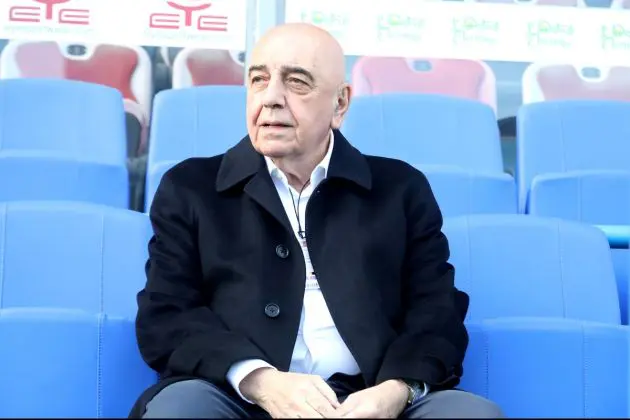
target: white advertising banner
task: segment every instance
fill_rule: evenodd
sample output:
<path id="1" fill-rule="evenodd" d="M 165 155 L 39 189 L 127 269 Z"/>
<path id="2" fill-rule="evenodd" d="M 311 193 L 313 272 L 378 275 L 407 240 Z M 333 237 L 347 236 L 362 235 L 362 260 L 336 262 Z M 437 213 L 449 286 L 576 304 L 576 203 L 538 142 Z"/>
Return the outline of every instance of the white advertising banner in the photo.
<path id="1" fill-rule="evenodd" d="M 546 61 L 603 64 L 630 64 L 630 10 L 616 9 L 509 4 L 497 4 L 408 0 L 317 0 L 287 0 L 285 22 L 308 22 L 327 29 L 339 40 L 348 55 L 452 58 L 531 62 Z"/>
<path id="2" fill-rule="evenodd" d="M 347 55 L 464 58 L 526 62 L 543 61 L 571 62 L 603 65 L 630 64 L 630 10 L 594 8 L 408 0 L 286 0 L 286 22 L 309 22 L 327 29 L 339 39 Z M 193 47 L 235 50 L 245 50 L 246 40 L 247 0 L 0 0 L 0 38 L 131 45 Z M 260 4 L 276 0 L 259 0 Z"/>
<path id="3" fill-rule="evenodd" d="M 109 43 L 126 45 L 200 47 L 219 49 L 244 50 L 246 42 L 247 0 L 62 0 L 0 0 L 0 38 L 34 40 L 48 40 L 89 43 Z"/>

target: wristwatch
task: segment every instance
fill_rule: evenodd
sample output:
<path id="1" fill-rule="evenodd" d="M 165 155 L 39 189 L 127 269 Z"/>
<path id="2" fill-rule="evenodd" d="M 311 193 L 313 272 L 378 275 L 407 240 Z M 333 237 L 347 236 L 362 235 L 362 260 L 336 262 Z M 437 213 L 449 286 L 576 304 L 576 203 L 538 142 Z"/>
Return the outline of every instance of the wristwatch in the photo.
<path id="1" fill-rule="evenodd" d="M 409 392 L 407 401 L 407 405 L 409 406 L 417 402 L 428 394 L 429 389 L 427 385 L 423 383 L 419 383 L 414 381 L 404 380 Z"/>

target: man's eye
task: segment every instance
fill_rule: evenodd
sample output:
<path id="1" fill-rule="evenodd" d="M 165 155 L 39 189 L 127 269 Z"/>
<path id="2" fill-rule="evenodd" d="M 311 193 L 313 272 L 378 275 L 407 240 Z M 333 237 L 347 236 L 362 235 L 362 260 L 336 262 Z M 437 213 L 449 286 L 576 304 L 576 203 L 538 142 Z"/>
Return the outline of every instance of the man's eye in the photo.
<path id="1" fill-rule="evenodd" d="M 296 78 L 289 78 L 288 81 L 292 83 L 301 84 L 306 84 L 303 80 Z"/>

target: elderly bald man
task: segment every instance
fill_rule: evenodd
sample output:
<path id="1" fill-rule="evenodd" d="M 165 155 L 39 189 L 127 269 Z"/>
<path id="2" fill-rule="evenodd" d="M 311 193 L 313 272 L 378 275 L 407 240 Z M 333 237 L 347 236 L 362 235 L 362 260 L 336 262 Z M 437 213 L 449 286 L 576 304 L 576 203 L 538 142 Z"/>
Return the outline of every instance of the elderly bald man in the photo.
<path id="1" fill-rule="evenodd" d="M 188 159 L 164 174 L 150 211 L 155 236 L 150 240 L 146 287 L 138 294 L 137 336 L 142 357 L 163 379 L 144 393 L 132 411 L 131 417 L 158 418 L 249 418 L 253 417 L 344 418 L 502 417 L 499 407 L 481 397 L 452 389 L 458 383 L 468 338 L 463 322 L 468 303 L 467 296 L 455 289 L 447 239 L 441 232 L 442 216 L 424 174 L 402 161 L 363 155 L 344 138 L 339 129 L 350 105 L 351 89 L 344 81 L 344 57 L 341 47 L 327 32 L 307 24 L 288 24 L 271 29 L 254 48 L 247 78 L 247 136 L 222 156 Z"/>

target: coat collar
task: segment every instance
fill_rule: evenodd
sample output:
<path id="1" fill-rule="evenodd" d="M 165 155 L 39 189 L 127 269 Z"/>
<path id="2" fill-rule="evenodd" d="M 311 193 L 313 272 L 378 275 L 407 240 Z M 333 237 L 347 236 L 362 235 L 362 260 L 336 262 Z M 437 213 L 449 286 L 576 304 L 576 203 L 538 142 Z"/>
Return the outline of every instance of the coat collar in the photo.
<path id="1" fill-rule="evenodd" d="M 248 135 L 236 145 L 227 151 L 223 157 L 218 173 L 216 183 L 217 191 L 222 192 L 232 188 L 255 175 L 269 177 L 269 173 L 263 156 L 255 151 Z M 371 172 L 366 159 L 357 149 L 352 146 L 338 130 L 333 130 L 334 142 L 327 178 L 338 178 L 348 180 L 369 191 L 372 185 Z"/>

